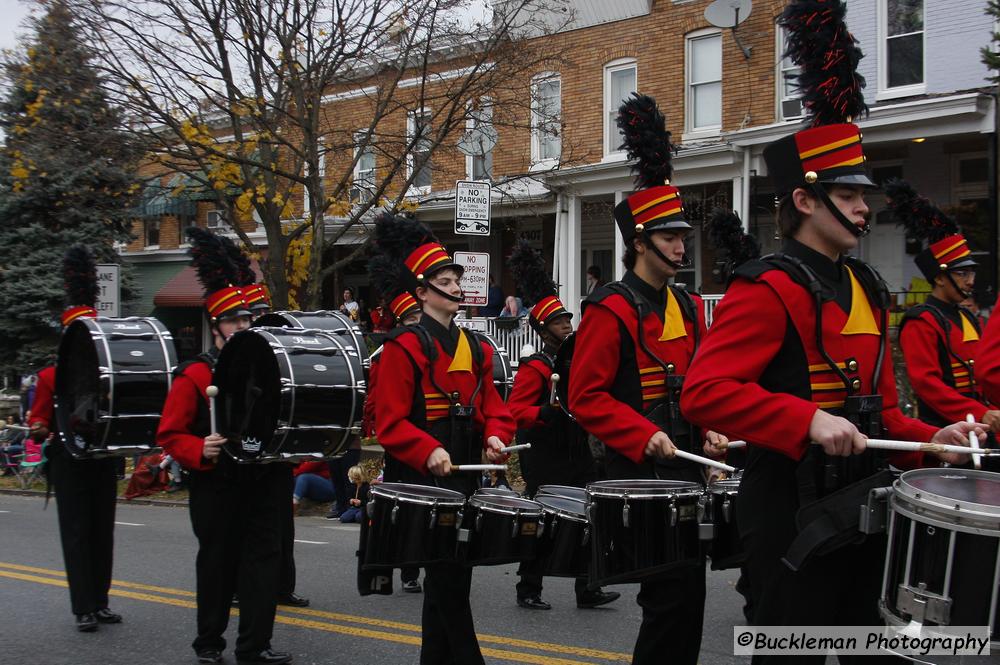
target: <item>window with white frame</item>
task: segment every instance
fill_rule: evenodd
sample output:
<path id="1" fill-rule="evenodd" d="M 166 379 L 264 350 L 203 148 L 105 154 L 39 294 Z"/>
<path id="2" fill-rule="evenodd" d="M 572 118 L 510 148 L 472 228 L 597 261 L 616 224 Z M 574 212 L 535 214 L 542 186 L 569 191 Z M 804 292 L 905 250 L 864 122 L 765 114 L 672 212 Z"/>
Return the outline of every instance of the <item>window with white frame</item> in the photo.
<path id="1" fill-rule="evenodd" d="M 925 62 L 924 51 L 924 0 L 879 0 L 879 92 L 887 92 L 891 95 L 918 94 L 923 91 L 925 82 L 924 71 Z"/>
<path id="2" fill-rule="evenodd" d="M 559 159 L 561 155 L 561 79 L 559 73 L 547 72 L 538 75 L 533 79 L 531 88 L 532 120 L 531 151 L 531 162 L 536 163 Z"/>
<path id="3" fill-rule="evenodd" d="M 469 178 L 473 180 L 491 180 L 493 167 L 493 150 L 497 141 L 497 134 L 492 122 L 493 114 L 493 104 L 491 99 L 483 98 L 477 107 L 470 109 L 466 125 L 467 132 L 463 140 L 466 144 L 467 158 L 467 173 Z"/>
<path id="4" fill-rule="evenodd" d="M 620 106 L 631 94 L 637 90 L 637 71 L 635 59 L 613 61 L 604 67 L 604 155 L 624 154 L 621 148 L 623 141 L 623 136 L 617 125 L 617 117 Z"/>
<path id="5" fill-rule="evenodd" d="M 195 214 L 182 214 L 178 216 L 178 246 L 189 246 L 189 241 L 187 231 L 189 228 L 197 226 Z"/>
<path id="6" fill-rule="evenodd" d="M 796 82 L 791 77 L 799 74 L 801 68 L 795 65 L 790 58 L 784 56 L 787 36 L 787 29 L 779 26 L 776 32 L 777 56 L 777 111 L 779 120 L 787 120 L 800 119 L 804 114 L 804 110 Z"/>
<path id="7" fill-rule="evenodd" d="M 722 42 L 721 35 L 717 30 L 692 32 L 686 39 L 686 70 L 687 82 L 686 127 L 688 132 L 716 132 L 721 129 L 722 119 Z"/>
<path id="8" fill-rule="evenodd" d="M 156 219 L 146 219 L 144 223 L 144 244 L 146 249 L 158 249 L 160 242 L 160 231 L 161 221 L 157 217 Z"/>
<path id="9" fill-rule="evenodd" d="M 407 130 L 408 142 L 413 146 L 407 157 L 407 165 L 408 177 L 412 175 L 411 189 L 419 193 L 430 193 L 432 182 L 432 173 L 430 159 L 431 152 L 430 125 L 432 114 L 427 108 L 422 110 L 409 112 L 407 119 Z"/>
<path id="10" fill-rule="evenodd" d="M 354 151 L 355 163 L 353 177 L 353 186 L 351 190 L 351 201 L 357 203 L 365 203 L 371 200 L 374 194 L 376 161 L 375 149 L 366 129 L 354 133 Z"/>

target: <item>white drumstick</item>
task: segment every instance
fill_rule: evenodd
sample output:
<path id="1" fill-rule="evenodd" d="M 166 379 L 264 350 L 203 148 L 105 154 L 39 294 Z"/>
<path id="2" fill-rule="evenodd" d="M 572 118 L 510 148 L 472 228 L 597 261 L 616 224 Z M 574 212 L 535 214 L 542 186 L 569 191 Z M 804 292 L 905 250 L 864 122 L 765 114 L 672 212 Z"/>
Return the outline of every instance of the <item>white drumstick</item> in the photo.
<path id="1" fill-rule="evenodd" d="M 557 404 L 557 386 L 562 377 L 557 373 L 551 373 L 551 384 L 549 404 Z"/>
<path id="2" fill-rule="evenodd" d="M 506 465 L 498 464 L 464 464 L 462 465 L 452 465 L 451 468 L 452 472 L 462 471 L 460 472 L 483 471 L 499 471 L 506 470 Z"/>
<path id="3" fill-rule="evenodd" d="M 683 459 L 729 472 L 735 472 L 736 468 L 732 466 L 701 456 L 690 453 L 680 450 L 676 450 L 675 455 L 680 458 Z"/>
<path id="4" fill-rule="evenodd" d="M 949 452 L 961 454 L 970 454 L 970 448 L 963 446 L 951 445 L 876 439 L 867 439 L 867 447 L 874 449 L 891 450 L 915 452 Z M 995 455 L 1000 454 L 1000 450 L 994 449 L 982 449 L 980 454 L 991 455 Z"/>
<path id="5" fill-rule="evenodd" d="M 975 450 L 979 450 L 980 448 L 978 438 L 974 431 L 968 432 L 970 447 Z M 982 469 L 981 460 L 981 455 L 972 454 L 972 458 L 973 464 L 975 469 Z M 966 423 L 975 423 L 976 421 L 972 413 L 968 413 L 966 419 Z"/>
<path id="6" fill-rule="evenodd" d="M 734 441 L 729 441 L 725 448 L 734 448 L 732 449 L 742 448 L 747 446 L 747 442 L 744 440 L 736 440 Z"/>
<path id="7" fill-rule="evenodd" d="M 210 421 L 211 433 L 214 434 L 218 434 L 215 399 L 218 394 L 219 390 L 216 385 L 211 385 L 206 388 L 206 394 L 209 400 Z"/>
<path id="8" fill-rule="evenodd" d="M 521 450 L 526 450 L 531 448 L 532 444 L 528 443 L 502 447 L 499 453 L 510 453 Z"/>

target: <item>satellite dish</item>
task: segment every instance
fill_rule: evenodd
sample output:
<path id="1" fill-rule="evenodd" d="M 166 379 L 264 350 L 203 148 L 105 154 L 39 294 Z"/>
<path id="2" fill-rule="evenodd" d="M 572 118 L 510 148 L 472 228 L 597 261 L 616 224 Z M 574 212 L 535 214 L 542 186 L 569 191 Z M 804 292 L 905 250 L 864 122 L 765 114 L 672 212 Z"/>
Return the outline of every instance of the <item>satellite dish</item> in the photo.
<path id="1" fill-rule="evenodd" d="M 716 27 L 725 28 L 734 28 L 748 18 L 752 10 L 752 0 L 715 0 L 704 10 L 704 15 L 707 21 Z"/>

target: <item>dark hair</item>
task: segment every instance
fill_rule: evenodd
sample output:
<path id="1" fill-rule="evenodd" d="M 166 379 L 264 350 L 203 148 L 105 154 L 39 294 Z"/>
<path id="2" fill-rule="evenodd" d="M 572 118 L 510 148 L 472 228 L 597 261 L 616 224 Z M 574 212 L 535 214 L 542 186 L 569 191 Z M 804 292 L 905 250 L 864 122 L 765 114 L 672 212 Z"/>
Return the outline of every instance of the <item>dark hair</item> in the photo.
<path id="1" fill-rule="evenodd" d="M 600 280 L 602 276 L 600 267 L 596 265 L 592 265 L 587 268 L 587 274 L 593 277 L 597 280 Z"/>
<path id="2" fill-rule="evenodd" d="M 351 298 L 355 298 L 355 293 L 353 288 L 351 287 L 344 287 L 344 289 L 342 290 L 349 292 L 351 296 Z"/>
<path id="3" fill-rule="evenodd" d="M 796 207 L 791 193 L 778 200 L 776 218 L 778 227 L 783 238 L 791 238 L 798 230 L 802 223 L 802 215 Z"/>
<path id="4" fill-rule="evenodd" d="M 634 269 L 637 259 L 638 254 L 634 244 L 635 238 L 626 243 L 625 244 L 625 250 L 622 259 L 625 268 L 630 271 Z"/>

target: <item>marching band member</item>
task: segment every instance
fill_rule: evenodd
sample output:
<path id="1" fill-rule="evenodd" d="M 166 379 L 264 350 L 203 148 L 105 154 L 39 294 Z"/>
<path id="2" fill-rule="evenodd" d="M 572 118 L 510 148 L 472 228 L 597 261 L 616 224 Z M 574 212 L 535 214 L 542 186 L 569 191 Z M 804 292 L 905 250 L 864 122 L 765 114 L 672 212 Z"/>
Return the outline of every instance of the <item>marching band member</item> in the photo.
<path id="1" fill-rule="evenodd" d="M 95 459 L 75 459 L 57 437 L 54 410 L 56 367 L 48 366 L 39 372 L 29 425 L 32 429 L 30 436 L 40 443 L 50 441 L 45 447 L 49 478 L 55 492 L 61 540 L 72 610 L 76 618 L 76 628 L 82 632 L 94 632 L 100 624 L 120 623 L 123 617 L 107 608 L 112 572 L 114 525 L 117 496 L 117 460 L 113 458 Z M 95 305 L 98 291 L 96 269 L 93 258 L 85 247 L 78 245 L 69 249 L 64 257 L 63 270 L 69 306 L 62 314 L 61 321 L 64 328 L 78 318 L 97 316 Z"/>
<path id="2" fill-rule="evenodd" d="M 532 448 L 519 452 L 520 465 L 528 496 L 534 496 L 541 485 L 549 484 L 582 487 L 597 479 L 587 433 L 557 404 L 552 403 L 552 377 L 556 356 L 563 341 L 573 333 L 572 315 L 557 297 L 555 284 L 546 271 L 542 256 L 522 239 L 508 259 L 508 265 L 527 302 L 534 304 L 528 315 L 528 323 L 539 335 L 545 345 L 541 351 L 521 360 L 507 404 L 518 425 L 517 441 L 531 444 Z M 551 605 L 541 599 L 542 586 L 541 559 L 521 563 L 518 573 L 520 578 L 517 584 L 517 603 L 521 608 L 551 610 Z M 619 593 L 587 589 L 587 578 L 576 579 L 575 588 L 578 608 L 591 608 L 610 603 L 620 597 Z"/>
<path id="3" fill-rule="evenodd" d="M 981 387 L 985 399 L 992 404 L 1000 404 L 1000 317 L 991 315 L 985 327 L 981 342 L 977 351 L 975 367 L 977 371 L 977 379 Z M 997 311 L 995 306 L 993 311 Z"/>
<path id="4" fill-rule="evenodd" d="M 250 315 L 244 299 L 236 269 L 218 238 L 208 231 L 196 227 L 188 230 L 192 243 L 192 262 L 206 291 L 205 304 L 215 345 L 209 352 L 178 368 L 164 407 L 156 443 L 188 470 L 190 477 L 189 509 L 193 530 L 200 544 L 196 563 L 197 583 L 197 636 L 192 645 L 201 664 L 221 662 L 233 593 L 237 590 L 240 602 L 239 631 L 235 648 L 237 663 L 289 663 L 292 655 L 273 651 L 270 646 L 279 584 L 281 512 L 290 506 L 280 464 L 238 464 L 221 452 L 226 439 L 218 433 L 210 432 L 209 405 L 206 393 L 218 353 L 231 335 L 250 326 Z"/>
<path id="5" fill-rule="evenodd" d="M 377 220 L 386 239 L 384 249 L 393 259 L 405 265 L 409 286 L 424 310 L 419 325 L 400 329 L 384 342 L 375 397 L 375 424 L 380 444 L 389 452 L 384 478 L 440 486 L 470 495 L 477 489 L 477 474 L 451 473 L 454 464 L 479 463 L 484 449 L 491 462 L 503 462 L 508 456 L 498 451 L 513 439 L 515 423 L 492 383 L 492 351 L 488 345 L 452 322 L 461 302 L 461 269 L 423 224 L 411 219 L 386 215 Z M 484 662 L 476 635 L 469 601 L 472 568 L 453 563 L 426 566 L 420 662 L 425 665 L 449 663 L 472 665 Z"/>
<path id="6" fill-rule="evenodd" d="M 815 21 L 814 3 L 794 2 L 786 8 L 779 25 L 789 31 L 790 57 L 801 68 L 800 83 L 813 126 L 771 143 L 763 152 L 779 201 L 778 221 L 785 240 L 781 253 L 742 266 L 715 313 L 713 324 L 689 371 L 681 402 L 683 413 L 695 423 L 723 425 L 726 434 L 751 443 L 735 512 L 747 556 L 754 625 L 880 625 L 876 601 L 880 589 L 885 536 L 863 536 L 858 530 L 859 510 L 871 488 L 891 484 L 886 460 L 866 447 L 866 438 L 887 432 L 895 438 L 961 445 L 975 425 L 960 423 L 941 430 L 904 416 L 899 410 L 887 334 L 886 287 L 866 263 L 846 256 L 868 229 L 864 192 L 873 185 L 865 170 L 860 131 L 844 118 L 861 114 L 865 107 L 854 68 L 861 54 L 843 23 L 844 4 L 831 1 L 824 21 Z M 924 462 L 920 453 L 902 453 L 891 456 L 894 465 L 908 469 Z M 794 657 L 796 663 L 823 662 L 826 656 Z M 840 54 L 841 66 L 830 68 L 828 51 Z M 754 655 L 753 663 L 769 663 L 774 656 Z"/>
<path id="7" fill-rule="evenodd" d="M 909 237 L 928 240 L 929 246 L 914 257 L 917 266 L 932 285 L 932 293 L 924 303 L 907 309 L 900 327 L 899 340 L 911 385 L 917 397 L 920 420 L 939 427 L 962 420 L 970 413 L 976 421 L 986 423 L 994 433 L 1000 432 L 1000 411 L 989 407 L 980 393 L 975 368 L 975 359 L 981 336 L 978 318 L 959 304 L 970 295 L 974 284 L 977 264 L 955 222 L 927 200 L 916 193 L 908 183 L 896 180 L 886 184 L 886 193 L 892 211 L 898 222 L 905 226 Z"/>
<path id="8" fill-rule="evenodd" d="M 606 472 L 610 479 L 656 478 L 705 483 L 702 466 L 673 458 L 677 448 L 700 454 L 703 444 L 698 432 L 680 417 L 678 399 L 679 387 L 705 330 L 702 300 L 667 282 L 685 265 L 685 238 L 692 227 L 685 220 L 678 188 L 665 183 L 671 175 L 669 134 L 664 119 L 652 98 L 636 95 L 620 107 L 618 120 L 630 158 L 638 157 L 637 176 L 638 191 L 616 206 L 614 216 L 626 245 L 624 280 L 595 289 L 585 302 L 585 311 L 577 334 L 569 386 L 569 407 L 581 426 L 607 445 Z M 662 663 L 666 653 L 671 655 L 671 662 L 696 664 L 700 647 L 705 595 L 704 560 L 694 565 L 685 564 L 641 584 L 637 600 L 644 613 L 634 650 L 633 664 Z M 715 433 L 706 431 L 705 437 L 714 442 L 719 440 Z"/>

